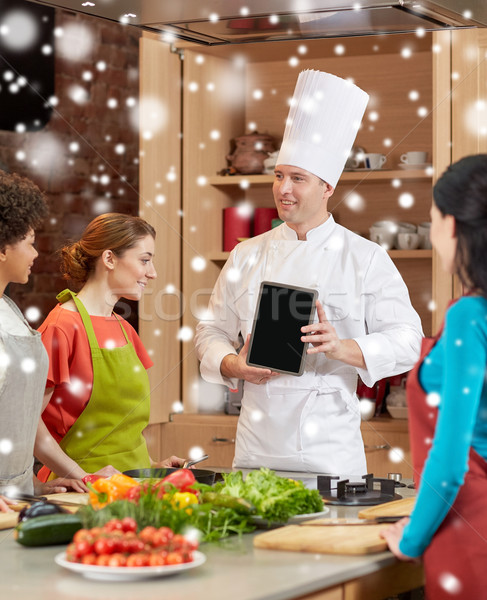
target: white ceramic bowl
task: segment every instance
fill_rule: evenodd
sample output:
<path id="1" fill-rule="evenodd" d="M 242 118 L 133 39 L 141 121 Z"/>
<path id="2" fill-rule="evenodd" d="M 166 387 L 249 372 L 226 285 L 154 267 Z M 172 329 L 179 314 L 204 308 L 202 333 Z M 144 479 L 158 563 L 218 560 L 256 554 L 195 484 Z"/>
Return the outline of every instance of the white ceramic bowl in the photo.
<path id="1" fill-rule="evenodd" d="M 407 419 L 408 417 L 408 407 L 388 406 L 387 405 L 387 410 L 392 417 L 398 419 Z"/>

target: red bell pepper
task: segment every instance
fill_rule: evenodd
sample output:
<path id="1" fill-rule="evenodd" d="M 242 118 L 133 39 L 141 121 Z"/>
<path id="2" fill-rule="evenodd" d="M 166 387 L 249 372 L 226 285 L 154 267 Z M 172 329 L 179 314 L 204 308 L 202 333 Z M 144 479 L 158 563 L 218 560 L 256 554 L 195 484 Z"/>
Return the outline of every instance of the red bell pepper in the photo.
<path id="1" fill-rule="evenodd" d="M 172 486 L 182 492 L 190 492 L 195 493 L 191 487 L 196 481 L 194 474 L 190 469 L 179 469 L 167 475 L 160 483 L 155 484 L 154 488 L 161 488 L 162 493 L 166 491 Z"/>
<path id="2" fill-rule="evenodd" d="M 103 477 L 100 476 L 95 474 L 89 474 L 82 478 L 83 483 L 87 484 L 88 483 L 93 483 L 99 479 Z"/>

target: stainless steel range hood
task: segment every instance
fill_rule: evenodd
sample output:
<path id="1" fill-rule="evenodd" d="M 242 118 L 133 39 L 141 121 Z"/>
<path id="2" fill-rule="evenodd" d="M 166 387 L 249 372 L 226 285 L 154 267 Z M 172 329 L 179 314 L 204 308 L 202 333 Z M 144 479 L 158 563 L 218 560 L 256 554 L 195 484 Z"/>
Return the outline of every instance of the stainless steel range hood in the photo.
<path id="1" fill-rule="evenodd" d="M 413 32 L 422 29 L 429 31 L 453 28 L 487 27 L 487 0 L 266 0 L 50 0 L 30 0 L 41 4 L 87 14 L 114 21 L 119 21 L 145 29 L 207 45 L 235 44 L 262 41 L 308 39 Z"/>

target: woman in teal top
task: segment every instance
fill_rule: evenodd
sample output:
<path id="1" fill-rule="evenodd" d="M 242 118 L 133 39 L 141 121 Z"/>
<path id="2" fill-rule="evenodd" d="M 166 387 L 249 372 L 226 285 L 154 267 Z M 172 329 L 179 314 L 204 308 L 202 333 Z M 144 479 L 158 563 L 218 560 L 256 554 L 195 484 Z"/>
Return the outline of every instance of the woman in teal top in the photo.
<path id="1" fill-rule="evenodd" d="M 411 447 L 416 480 L 419 484 L 419 492 L 411 519 L 404 519 L 382 533 L 395 555 L 403 561 L 423 557 L 425 569 L 427 598 L 480 598 L 487 588 L 487 269 L 487 154 L 464 158 L 447 169 L 435 186 L 432 210 L 431 242 L 439 255 L 445 272 L 457 274 L 468 293 L 451 306 L 447 312 L 443 331 L 434 339 L 425 340 L 422 357 L 408 379 Z"/>

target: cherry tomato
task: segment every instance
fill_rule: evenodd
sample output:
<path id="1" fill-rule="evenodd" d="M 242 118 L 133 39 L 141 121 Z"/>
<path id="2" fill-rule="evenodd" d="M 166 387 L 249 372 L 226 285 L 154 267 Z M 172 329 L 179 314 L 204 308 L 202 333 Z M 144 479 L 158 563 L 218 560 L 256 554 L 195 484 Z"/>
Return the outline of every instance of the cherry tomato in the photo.
<path id="1" fill-rule="evenodd" d="M 172 551 L 174 552 L 169 552 L 166 559 L 166 564 L 169 565 L 173 565 L 182 564 L 183 562 L 183 558 L 180 552 Z"/>
<path id="2" fill-rule="evenodd" d="M 76 544 L 73 542 L 68 545 L 66 549 L 66 557 L 69 562 L 78 562 L 78 558 L 76 552 Z"/>
<path id="3" fill-rule="evenodd" d="M 139 553 L 143 551 L 145 547 L 145 545 L 143 541 L 139 539 L 135 538 L 136 539 L 130 539 L 129 542 L 129 552 L 133 554 L 134 553 Z"/>
<path id="4" fill-rule="evenodd" d="M 87 539 L 75 542 L 75 548 L 74 550 L 77 557 L 82 557 L 86 555 L 91 554 L 93 551 L 93 544 L 89 541 Z"/>
<path id="5" fill-rule="evenodd" d="M 151 526 L 147 526 L 139 532 L 139 539 L 146 543 L 151 544 L 152 544 L 152 541 L 153 537 L 157 530 L 155 527 Z"/>
<path id="6" fill-rule="evenodd" d="M 92 540 L 93 538 L 93 534 L 92 536 L 91 530 L 85 529 L 80 529 L 74 534 L 73 538 L 73 542 L 77 542 L 85 540 Z"/>
<path id="7" fill-rule="evenodd" d="M 162 566 L 166 564 L 165 559 L 166 558 L 159 553 L 151 553 L 149 559 L 149 566 Z"/>
<path id="8" fill-rule="evenodd" d="M 118 519 L 112 519 L 106 523 L 103 527 L 103 530 L 107 532 L 120 531 L 124 530 L 123 529 L 122 521 Z"/>
<path id="9" fill-rule="evenodd" d="M 111 538 L 107 537 L 100 537 L 95 541 L 93 546 L 94 550 L 98 555 L 111 554 L 115 551 L 115 540 Z"/>
<path id="10" fill-rule="evenodd" d="M 152 546 L 156 548 L 161 547 L 167 547 L 173 538 L 174 534 L 172 530 L 166 527 L 162 527 L 157 530 L 153 535 L 152 540 Z"/>
<path id="11" fill-rule="evenodd" d="M 149 566 L 149 553 L 137 553 L 129 556 L 127 558 L 126 566 L 135 567 Z"/>
<path id="12" fill-rule="evenodd" d="M 171 545 L 174 551 L 175 550 L 179 550 L 187 547 L 188 545 L 188 541 L 183 535 L 179 534 L 175 534 L 173 537 Z"/>
<path id="13" fill-rule="evenodd" d="M 122 530 L 125 532 L 136 532 L 137 528 L 137 524 L 135 520 L 131 517 L 125 517 L 121 520 Z"/>
<path id="14" fill-rule="evenodd" d="M 103 554 L 96 557 L 96 565 L 99 566 L 106 566 L 108 565 L 108 561 L 110 557 L 111 556 L 107 554 Z"/>
<path id="15" fill-rule="evenodd" d="M 98 556 L 94 553 L 90 553 L 82 557 L 81 562 L 86 565 L 96 565 Z"/>
<path id="16" fill-rule="evenodd" d="M 107 566 L 114 567 L 121 567 L 126 566 L 127 560 L 127 559 L 123 554 L 119 553 L 115 553 L 115 554 L 110 555 L 107 562 Z"/>

